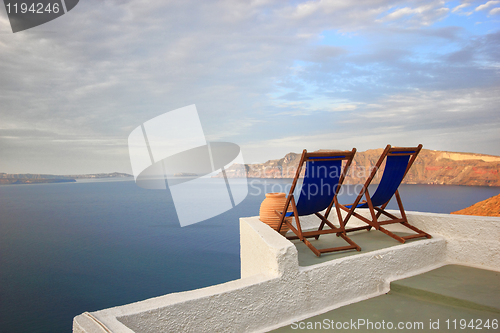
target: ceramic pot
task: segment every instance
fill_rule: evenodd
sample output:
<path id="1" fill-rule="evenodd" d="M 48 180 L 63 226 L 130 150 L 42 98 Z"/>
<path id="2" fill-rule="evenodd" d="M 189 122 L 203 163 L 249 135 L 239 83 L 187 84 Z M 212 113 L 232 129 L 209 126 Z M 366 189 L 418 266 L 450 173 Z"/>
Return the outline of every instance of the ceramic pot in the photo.
<path id="1" fill-rule="evenodd" d="M 260 220 L 265 223 L 275 230 L 277 230 L 280 218 L 275 212 L 275 210 L 282 211 L 286 202 L 286 193 L 267 193 L 266 196 L 261 205 L 259 214 L 260 216 Z M 289 228 L 286 224 L 283 224 L 280 233 L 284 236 L 289 229 Z M 287 217 L 286 220 L 290 222 L 292 221 L 292 217 Z M 291 204 L 288 211 L 292 211 Z"/>

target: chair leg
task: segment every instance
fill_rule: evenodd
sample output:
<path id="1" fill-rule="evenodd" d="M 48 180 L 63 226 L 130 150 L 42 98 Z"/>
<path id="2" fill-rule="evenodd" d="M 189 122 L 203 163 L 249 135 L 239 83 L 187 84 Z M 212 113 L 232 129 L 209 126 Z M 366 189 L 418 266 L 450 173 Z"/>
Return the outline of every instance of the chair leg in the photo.
<path id="1" fill-rule="evenodd" d="M 305 245 L 309 247 L 317 257 L 320 257 L 321 256 L 321 252 L 317 249 L 305 238 L 301 241 L 303 241 Z"/>
<path id="2" fill-rule="evenodd" d="M 380 227 L 379 230 L 385 234 L 397 240 L 402 243 L 405 243 L 405 239 L 397 235 L 382 227 Z"/>
<path id="3" fill-rule="evenodd" d="M 344 210 L 349 211 L 351 216 L 354 216 L 367 224 L 367 226 L 345 229 L 345 232 L 352 232 L 366 229 L 370 230 L 372 227 L 382 232 L 400 242 L 404 244 L 406 240 L 424 237 L 428 238 L 432 238 L 432 236 L 425 232 L 409 224 L 402 203 L 398 190 L 396 190 L 395 194 L 400 212 L 401 219 L 385 210 L 388 202 L 379 207 L 373 206 L 367 191 L 367 202 L 370 213 L 372 219 L 369 219 L 348 209 L 344 206 L 339 207 Z M 417 233 L 407 236 L 399 236 L 381 226 L 395 223 L 399 223 Z M 382 215 L 390 219 L 381 221 L 378 219 Z M 336 236 L 340 236 L 339 232 Z"/>
<path id="4" fill-rule="evenodd" d="M 319 217 L 322 221 L 317 231 L 318 234 L 314 236 L 317 240 L 320 235 L 327 232 L 323 232 L 323 227 L 327 224 L 330 228 L 328 233 L 336 233 L 338 237 L 340 235 L 350 246 L 346 246 L 317 250 L 321 253 L 334 252 L 339 251 L 343 251 L 352 249 L 356 249 L 357 251 L 361 251 L 361 248 L 346 235 L 344 225 L 342 220 L 340 223 L 340 227 L 337 227 L 330 222 L 327 218 L 319 213 L 314 214 Z"/>
<path id="5" fill-rule="evenodd" d="M 429 239 L 433 237 L 429 234 L 415 227 L 407 222 L 403 222 L 405 223 L 400 223 L 403 225 L 417 233 L 419 237 L 425 237 Z M 414 238 L 416 237 L 410 237 L 415 235 L 412 235 L 410 236 L 406 236 L 402 238 L 408 237 L 405 239 Z"/>
<path id="6" fill-rule="evenodd" d="M 347 236 L 345 233 L 340 233 L 340 237 L 341 237 L 352 246 L 354 246 L 355 247 L 357 251 L 361 251 L 361 248 L 354 242 L 348 237 Z M 338 233 L 337 236 L 339 236 Z"/>
<path id="7" fill-rule="evenodd" d="M 310 231 L 302 232 L 301 228 L 290 228 L 296 235 L 296 236 L 287 237 L 288 240 L 299 239 L 308 247 L 309 247 L 316 256 L 320 257 L 322 253 L 342 251 L 354 249 L 361 252 L 361 248 L 346 235 L 345 231 L 342 227 L 338 228 L 329 221 L 322 215 L 318 213 L 315 213 L 322 221 L 319 228 L 315 231 Z M 322 249 L 318 249 L 306 238 L 319 238 L 320 235 L 325 234 L 331 234 L 333 233 L 340 233 L 342 238 L 350 245 L 344 246 Z M 328 225 L 330 229 L 323 230 L 324 225 Z M 296 208 L 293 200 L 292 199 L 292 208 Z M 300 222 L 297 223 L 300 225 Z"/>
<path id="8" fill-rule="evenodd" d="M 361 230 L 365 230 L 365 229 L 369 231 L 371 230 L 372 226 L 370 225 L 367 226 L 359 227 L 346 229 L 346 232 L 352 232 Z"/>

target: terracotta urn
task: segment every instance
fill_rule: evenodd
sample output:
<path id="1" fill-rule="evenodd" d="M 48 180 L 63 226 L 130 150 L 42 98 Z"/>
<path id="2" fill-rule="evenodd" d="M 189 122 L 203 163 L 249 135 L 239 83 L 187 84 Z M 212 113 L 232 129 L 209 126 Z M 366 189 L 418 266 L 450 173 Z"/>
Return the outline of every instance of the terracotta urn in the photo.
<path id="1" fill-rule="evenodd" d="M 275 210 L 282 211 L 286 202 L 286 193 L 267 193 L 265 198 L 261 204 L 259 213 L 261 221 L 267 224 L 276 231 L 279 223 L 279 216 L 275 212 Z M 280 233 L 284 236 L 289 229 L 289 227 L 285 224 L 282 225 Z M 286 220 L 291 222 L 293 217 L 287 217 Z M 291 204 L 288 211 L 292 211 Z"/>

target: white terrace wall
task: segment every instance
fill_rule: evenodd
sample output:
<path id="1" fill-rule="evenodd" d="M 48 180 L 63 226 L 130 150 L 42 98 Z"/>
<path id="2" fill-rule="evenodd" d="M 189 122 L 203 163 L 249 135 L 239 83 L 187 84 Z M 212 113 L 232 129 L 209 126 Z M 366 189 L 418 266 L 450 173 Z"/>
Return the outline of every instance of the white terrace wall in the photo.
<path id="1" fill-rule="evenodd" d="M 337 307 L 379 295 L 389 290 L 389 283 L 393 280 L 416 275 L 452 262 L 500 271 L 500 218 L 490 218 L 408 212 L 408 218 L 412 224 L 432 234 L 433 238 L 399 245 L 388 248 L 333 260 L 312 266 L 302 267 L 298 266 L 298 254 L 294 245 L 255 217 L 240 219 L 241 254 L 241 279 L 218 285 L 191 291 L 171 294 L 131 304 L 80 315 L 74 318 L 73 333 L 114 332 L 254 332 L 265 331 L 330 310 Z"/>
<path id="2" fill-rule="evenodd" d="M 410 223 L 427 232 L 433 235 L 439 235 L 446 239 L 447 244 L 446 259 L 448 263 L 453 263 L 471 266 L 493 270 L 500 270 L 500 217 L 491 217 L 456 215 L 411 212 L 407 212 L 407 216 Z"/>

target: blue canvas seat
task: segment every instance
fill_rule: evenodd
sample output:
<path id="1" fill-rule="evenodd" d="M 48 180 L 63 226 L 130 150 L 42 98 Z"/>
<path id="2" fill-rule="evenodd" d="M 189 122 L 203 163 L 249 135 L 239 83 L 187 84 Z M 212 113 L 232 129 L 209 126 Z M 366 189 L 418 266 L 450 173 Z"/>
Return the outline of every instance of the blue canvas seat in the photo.
<path id="1" fill-rule="evenodd" d="M 388 144 L 365 183 L 361 191 L 352 205 L 339 205 L 340 208 L 348 213 L 344 220 L 346 224 L 353 215 L 369 225 L 361 227 L 346 229 L 346 233 L 365 229 L 369 230 L 373 228 L 382 232 L 403 243 L 408 239 L 418 238 L 422 237 L 431 238 L 431 236 L 423 231 L 409 224 L 407 219 L 399 193 L 398 188 L 421 150 L 423 145 L 415 147 L 392 147 Z M 406 236 L 398 236 L 381 226 L 394 223 L 399 223 L 416 233 Z M 385 159 L 386 161 L 385 168 L 380 182 L 372 197 L 368 191 L 368 187 L 372 181 Z M 395 196 L 400 210 L 401 218 L 399 218 L 385 210 L 386 207 L 393 196 Z M 363 216 L 355 212 L 355 208 L 369 208 L 371 219 Z M 378 220 L 382 215 L 389 218 L 388 220 Z M 365 197 L 365 202 L 360 200 Z"/>
<path id="2" fill-rule="evenodd" d="M 281 218 L 278 227 L 278 233 L 285 223 L 295 235 L 287 239 L 299 239 L 303 242 L 319 257 L 322 253 L 355 249 L 361 251 L 360 247 L 351 240 L 346 234 L 344 228 L 344 221 L 339 217 L 339 226 L 336 226 L 327 219 L 334 204 L 338 212 L 337 216 L 340 216 L 340 211 L 337 204 L 337 195 L 355 154 L 356 150 L 354 147 L 352 151 L 332 152 L 317 152 L 309 153 L 304 149 L 290 190 L 284 208 L 275 213 Z M 318 249 L 306 238 L 313 238 L 318 239 L 321 234 L 335 233 L 344 239 L 350 245 L 323 249 Z M 299 217 L 313 214 L 320 218 L 320 227 L 316 230 L 304 232 L 302 229 Z M 300 193 L 296 201 L 294 194 L 304 163 L 306 164 L 304 177 Z M 296 226 L 284 217 L 294 216 Z M 330 229 L 323 229 L 326 224 Z M 347 161 L 342 169 L 343 161 Z M 292 211 L 288 212 L 291 205 Z M 326 208 L 324 216 L 322 213 Z"/>

